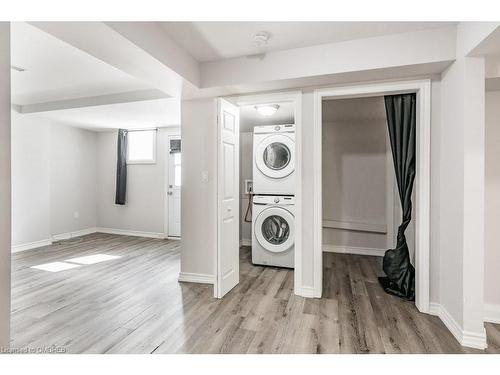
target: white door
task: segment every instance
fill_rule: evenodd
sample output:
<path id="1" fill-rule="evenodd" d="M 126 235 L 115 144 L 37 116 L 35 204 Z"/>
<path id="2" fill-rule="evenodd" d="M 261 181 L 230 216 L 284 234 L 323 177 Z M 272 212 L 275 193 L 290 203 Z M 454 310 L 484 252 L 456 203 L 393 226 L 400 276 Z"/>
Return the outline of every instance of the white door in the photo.
<path id="1" fill-rule="evenodd" d="M 168 169 L 168 188 L 167 192 L 168 196 L 168 237 L 181 237 L 181 161 L 180 138 L 179 136 L 171 136 L 169 139 L 169 146 L 170 151 L 168 161 L 169 164 Z"/>
<path id="2" fill-rule="evenodd" d="M 221 298 L 239 283 L 239 111 L 237 107 L 219 97 L 217 106 L 218 110 L 217 116 L 218 138 L 218 216 L 217 221 L 218 227 L 217 250 L 217 286 L 214 290 L 215 297 Z"/>

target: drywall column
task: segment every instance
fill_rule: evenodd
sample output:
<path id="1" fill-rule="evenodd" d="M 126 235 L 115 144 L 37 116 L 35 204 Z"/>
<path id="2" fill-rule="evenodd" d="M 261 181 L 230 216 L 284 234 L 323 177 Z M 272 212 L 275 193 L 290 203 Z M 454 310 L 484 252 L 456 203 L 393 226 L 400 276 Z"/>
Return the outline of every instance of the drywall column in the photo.
<path id="1" fill-rule="evenodd" d="M 464 305 L 463 316 L 463 325 L 464 335 L 470 336 L 471 342 L 477 334 L 477 345 L 481 346 L 480 342 L 485 335 L 484 324 L 484 298 L 484 219 L 485 211 L 484 202 L 485 180 L 485 143 L 484 139 L 485 125 L 485 80 L 484 57 L 466 57 L 464 63 L 464 99 L 463 103 L 464 127 L 464 235 L 463 280 L 464 290 L 463 301 Z"/>
<path id="2" fill-rule="evenodd" d="M 462 55 L 442 75 L 441 99 L 442 107 L 440 162 L 441 181 L 440 186 L 441 203 L 440 208 L 440 301 L 448 321 L 455 329 L 449 327 L 463 345 L 481 348 L 487 344 L 483 322 L 484 219 L 484 60 L 480 57 L 469 57 Z M 463 37 L 459 35 L 457 49 L 461 51 L 460 44 Z"/>
<path id="3" fill-rule="evenodd" d="M 11 156 L 11 138 L 10 129 L 11 125 L 10 116 L 10 24 L 7 22 L 0 22 L 0 348 L 4 348 L 9 346 L 10 336 L 10 308 L 11 302 L 10 298 L 11 266 Z"/>
<path id="4" fill-rule="evenodd" d="M 181 212 L 181 271 L 180 280 L 188 281 L 212 283 L 215 275 L 215 263 L 217 232 L 216 220 L 217 216 L 217 145 L 216 110 L 214 98 L 181 102 L 182 163 Z"/>
<path id="5" fill-rule="evenodd" d="M 500 323 L 500 295 L 499 291 L 500 279 L 500 275 L 498 271 L 500 268 L 500 249 L 497 236 L 500 223 L 500 171 L 499 167 L 500 161 L 500 91 L 486 92 L 486 133 L 485 188 L 485 258 L 485 293 L 484 297 L 485 303 L 485 320 Z"/>

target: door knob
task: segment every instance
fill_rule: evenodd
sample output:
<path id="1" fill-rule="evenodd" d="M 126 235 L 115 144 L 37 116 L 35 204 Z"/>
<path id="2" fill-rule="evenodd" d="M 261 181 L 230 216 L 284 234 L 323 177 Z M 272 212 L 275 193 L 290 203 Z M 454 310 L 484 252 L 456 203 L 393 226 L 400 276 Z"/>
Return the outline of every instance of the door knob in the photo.
<path id="1" fill-rule="evenodd" d="M 170 191 L 166 194 L 170 195 L 174 194 Z"/>

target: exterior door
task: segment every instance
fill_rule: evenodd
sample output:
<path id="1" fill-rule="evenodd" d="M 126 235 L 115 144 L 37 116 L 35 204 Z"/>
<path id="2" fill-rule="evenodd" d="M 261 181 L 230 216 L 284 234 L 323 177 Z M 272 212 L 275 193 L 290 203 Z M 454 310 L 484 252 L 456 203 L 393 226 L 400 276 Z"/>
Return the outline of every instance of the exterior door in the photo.
<path id="1" fill-rule="evenodd" d="M 223 99 L 219 98 L 217 102 L 218 154 L 218 215 L 217 222 L 218 226 L 217 249 L 217 284 L 213 294 L 220 299 L 239 283 L 239 108 Z"/>
<path id="2" fill-rule="evenodd" d="M 181 237 L 181 157 L 180 136 L 171 136 L 169 139 L 169 146 L 170 151 L 169 155 L 168 178 L 168 237 Z"/>

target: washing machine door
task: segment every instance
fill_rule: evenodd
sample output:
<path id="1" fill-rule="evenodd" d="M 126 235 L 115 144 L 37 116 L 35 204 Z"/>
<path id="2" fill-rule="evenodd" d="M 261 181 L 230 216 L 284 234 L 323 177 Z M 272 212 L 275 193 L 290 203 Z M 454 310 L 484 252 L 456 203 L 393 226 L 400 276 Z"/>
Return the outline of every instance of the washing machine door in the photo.
<path id="1" fill-rule="evenodd" d="M 262 211 L 255 220 L 254 232 L 259 243 L 266 250 L 277 253 L 287 251 L 294 243 L 295 236 L 294 229 L 294 217 L 287 209 L 280 207 L 272 206 Z"/>
<path id="2" fill-rule="evenodd" d="M 257 146 L 255 154 L 255 161 L 258 168 L 264 175 L 276 179 L 283 178 L 291 174 L 295 168 L 295 162 L 294 153 L 295 143 L 293 139 L 284 134 L 273 134 L 263 139 Z"/>

